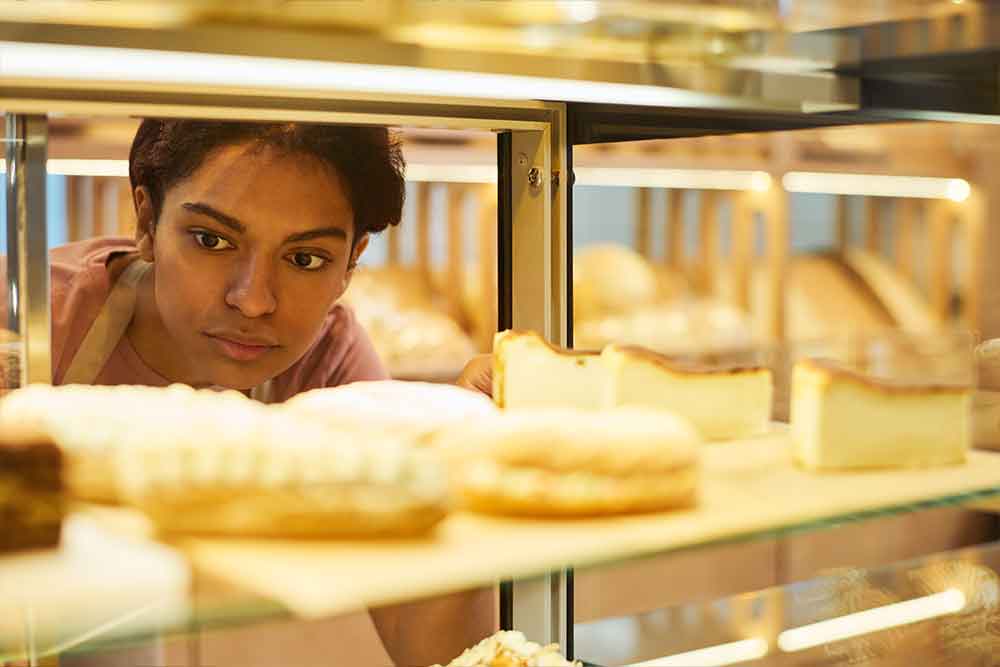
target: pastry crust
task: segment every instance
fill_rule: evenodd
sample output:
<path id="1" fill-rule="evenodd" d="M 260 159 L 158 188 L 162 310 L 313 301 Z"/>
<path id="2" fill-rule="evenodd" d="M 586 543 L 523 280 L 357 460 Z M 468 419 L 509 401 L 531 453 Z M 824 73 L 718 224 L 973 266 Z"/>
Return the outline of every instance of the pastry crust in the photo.
<path id="1" fill-rule="evenodd" d="M 445 430 L 435 440 L 435 446 L 449 464 L 454 495 L 469 509 L 489 513 L 543 516 L 570 516 L 652 511 L 692 504 L 697 490 L 697 448 L 700 440 L 694 427 L 680 417 L 664 412 L 628 408 L 598 412 L 563 410 L 526 410 Z"/>
<path id="2" fill-rule="evenodd" d="M 606 348 L 608 355 L 617 354 L 647 362 L 673 375 L 681 378 L 688 377 L 701 378 L 709 376 L 765 375 L 769 375 L 770 371 L 766 368 L 761 366 L 735 366 L 721 367 L 692 363 L 682 363 L 643 347 L 628 345 L 609 344 Z"/>
<path id="3" fill-rule="evenodd" d="M 484 639 L 474 646 L 466 650 L 458 657 L 449 663 L 447 667 L 581 667 L 582 663 L 577 661 L 571 662 L 561 655 L 558 644 L 541 645 L 527 640 L 523 633 L 518 631 L 500 631 Z M 439 664 L 432 667 L 441 667 Z"/>
<path id="4" fill-rule="evenodd" d="M 151 487 L 136 495 L 135 504 L 150 516 L 162 533 L 292 538 L 366 537 L 411 537 L 425 534 L 446 516 L 446 506 L 437 499 L 420 498 L 401 489 L 386 489 L 372 485 L 362 486 L 292 487 L 285 489 L 264 489 L 248 487 L 204 486 L 192 483 L 163 487 Z"/>
<path id="5" fill-rule="evenodd" d="M 965 385 L 930 384 L 919 384 L 905 383 L 863 374 L 832 360 L 815 358 L 809 358 L 798 361 L 795 368 L 796 375 L 805 379 L 807 374 L 820 386 L 825 387 L 837 379 L 850 382 L 869 390 L 889 395 L 928 395 L 941 393 L 950 394 L 970 394 L 973 388 Z"/>
<path id="6" fill-rule="evenodd" d="M 694 465 L 655 475 L 638 475 L 623 477 L 585 473 L 562 473 L 522 467 L 502 466 L 487 462 L 467 466 L 454 486 L 458 501 L 466 508 L 480 513 L 521 516 L 571 517 L 650 512 L 693 506 L 697 500 L 698 472 Z"/>

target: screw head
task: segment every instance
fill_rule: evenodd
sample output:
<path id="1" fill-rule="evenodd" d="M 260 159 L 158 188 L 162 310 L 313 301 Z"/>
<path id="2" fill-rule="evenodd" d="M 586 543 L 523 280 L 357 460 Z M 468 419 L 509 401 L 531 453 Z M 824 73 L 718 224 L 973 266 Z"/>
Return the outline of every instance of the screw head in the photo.
<path id="1" fill-rule="evenodd" d="M 528 173 L 528 182 L 531 187 L 536 188 L 540 187 L 541 183 L 541 174 L 540 170 L 536 167 L 532 167 Z"/>

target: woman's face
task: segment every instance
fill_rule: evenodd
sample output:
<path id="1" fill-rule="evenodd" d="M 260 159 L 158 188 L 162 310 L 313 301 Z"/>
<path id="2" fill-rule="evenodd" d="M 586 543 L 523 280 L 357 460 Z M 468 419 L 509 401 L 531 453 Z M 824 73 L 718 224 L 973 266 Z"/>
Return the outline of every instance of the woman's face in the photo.
<path id="1" fill-rule="evenodd" d="M 353 212 L 337 172 L 315 158 L 248 145 L 233 145 L 213 151 L 193 175 L 175 184 L 165 193 L 161 214 L 150 236 L 144 232 L 144 217 L 151 218 L 147 194 L 137 192 L 140 252 L 154 263 L 153 291 L 156 314 L 167 337 L 156 353 L 161 366 L 169 366 L 169 377 L 197 385 L 208 384 L 245 390 L 274 377 L 295 363 L 316 339 L 327 312 L 348 286 L 352 266 L 368 241 L 364 236 L 354 246 Z"/>

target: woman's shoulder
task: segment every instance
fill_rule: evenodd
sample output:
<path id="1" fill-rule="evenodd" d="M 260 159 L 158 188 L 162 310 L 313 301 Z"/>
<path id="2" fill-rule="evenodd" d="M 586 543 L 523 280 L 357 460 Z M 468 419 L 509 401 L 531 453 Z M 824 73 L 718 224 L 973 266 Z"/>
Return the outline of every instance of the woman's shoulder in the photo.
<path id="1" fill-rule="evenodd" d="M 56 281 L 71 280 L 81 274 L 89 272 L 108 273 L 112 268 L 112 261 L 117 257 L 135 253 L 136 247 L 134 240 L 122 237 L 101 237 L 74 242 L 50 250 L 50 263 L 53 276 L 53 287 L 56 287 Z"/>

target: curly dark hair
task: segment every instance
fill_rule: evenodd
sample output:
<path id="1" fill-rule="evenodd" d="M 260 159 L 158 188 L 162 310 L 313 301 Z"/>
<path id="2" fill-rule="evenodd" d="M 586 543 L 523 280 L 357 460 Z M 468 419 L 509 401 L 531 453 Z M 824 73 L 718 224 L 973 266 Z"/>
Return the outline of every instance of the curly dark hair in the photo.
<path id="1" fill-rule="evenodd" d="M 398 139 L 386 127 L 333 125 L 300 123 L 276 123 L 159 119 L 144 119 L 137 131 L 130 150 L 129 173 L 132 190 L 144 185 L 148 190 L 154 210 L 155 220 L 159 219 L 166 191 L 177 182 L 193 174 L 212 151 L 225 146 L 246 143 L 314 157 L 333 168 L 344 184 L 354 213 L 355 239 L 366 233 L 377 233 L 400 222 L 405 196 L 405 163 Z"/>

